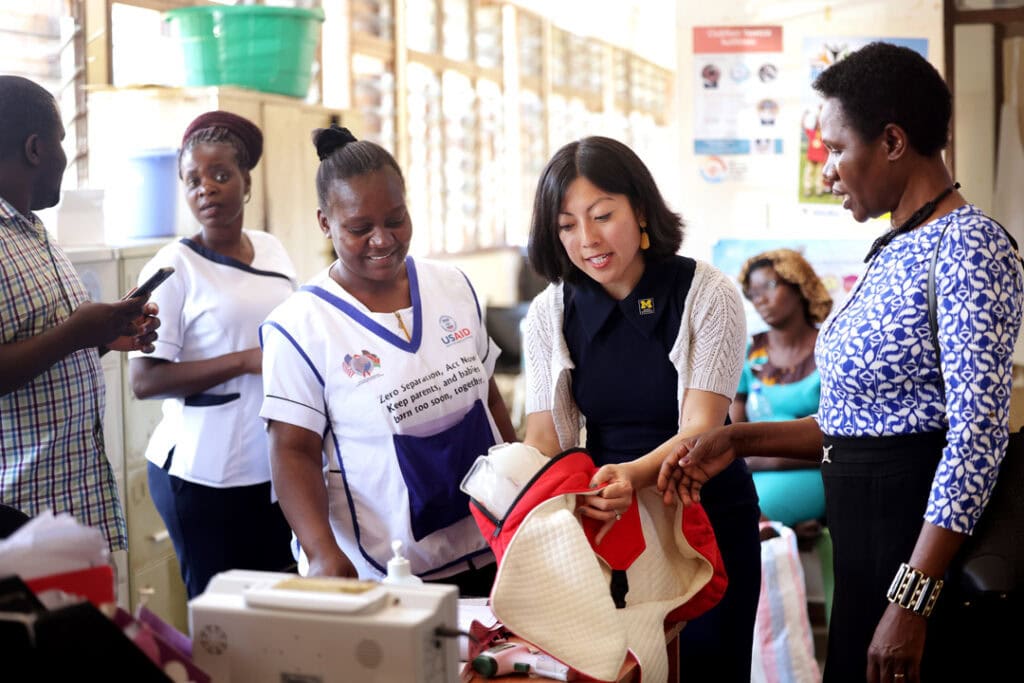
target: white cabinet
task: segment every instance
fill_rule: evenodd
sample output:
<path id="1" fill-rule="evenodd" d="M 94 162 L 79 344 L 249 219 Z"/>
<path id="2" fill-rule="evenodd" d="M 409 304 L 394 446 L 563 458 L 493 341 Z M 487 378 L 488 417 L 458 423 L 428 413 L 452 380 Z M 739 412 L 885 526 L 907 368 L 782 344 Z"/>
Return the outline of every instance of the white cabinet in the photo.
<path id="1" fill-rule="evenodd" d="M 129 382 L 126 360 L 123 375 L 124 416 L 123 425 L 125 470 L 141 468 L 146 469 L 145 451 L 150 437 L 161 418 L 161 400 L 139 400 L 134 397 Z M 117 249 L 120 284 L 122 290 L 127 291 L 137 285 L 139 274 L 144 266 L 167 240 L 131 246 L 124 246 Z"/>
<path id="2" fill-rule="evenodd" d="M 150 437 L 161 419 L 161 400 L 137 400 L 131 390 L 128 372 L 128 361 L 123 359 L 121 378 L 121 419 L 125 481 L 124 503 L 128 527 L 129 550 L 128 557 L 128 579 L 131 605 L 133 610 L 140 602 L 184 633 L 188 631 L 186 594 L 175 552 L 166 527 L 153 504 L 149 493 L 145 453 Z M 137 284 L 139 274 L 144 266 L 168 240 L 159 240 L 116 248 L 120 291 L 127 291 Z"/>

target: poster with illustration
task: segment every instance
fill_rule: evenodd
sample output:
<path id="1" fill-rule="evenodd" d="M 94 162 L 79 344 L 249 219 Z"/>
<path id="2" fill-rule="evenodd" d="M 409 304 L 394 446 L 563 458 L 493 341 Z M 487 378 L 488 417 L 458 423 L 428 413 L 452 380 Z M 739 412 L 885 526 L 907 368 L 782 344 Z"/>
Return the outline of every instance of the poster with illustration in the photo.
<path id="1" fill-rule="evenodd" d="M 778 162 L 783 152 L 783 135 L 776 123 L 780 116 L 780 104 L 784 90 L 780 85 L 779 63 L 782 51 L 782 26 L 715 26 L 694 28 L 694 149 L 702 178 L 709 183 L 771 177 L 784 169 L 772 169 L 771 165 Z"/>
<path id="2" fill-rule="evenodd" d="M 923 38 L 876 38 L 843 36 L 839 37 L 808 37 L 804 39 L 802 63 L 806 75 L 801 100 L 799 174 L 799 202 L 814 204 L 841 204 L 841 199 L 832 196 L 823 181 L 822 172 L 829 153 L 821 141 L 819 117 L 822 99 L 811 87 L 814 81 L 823 70 L 872 41 L 881 40 L 912 49 L 927 58 L 928 40 Z"/>
<path id="3" fill-rule="evenodd" d="M 738 289 L 742 290 L 737 278 L 743 264 L 750 258 L 765 251 L 783 248 L 794 249 L 803 255 L 815 270 L 833 299 L 834 310 L 844 302 L 865 268 L 863 258 L 870 246 L 872 239 L 866 238 L 862 240 L 787 240 L 777 239 L 755 240 L 731 239 L 720 240 L 713 246 L 711 263 L 732 279 Z M 766 330 L 767 326 L 757 313 L 750 301 L 744 299 L 748 335 Z"/>

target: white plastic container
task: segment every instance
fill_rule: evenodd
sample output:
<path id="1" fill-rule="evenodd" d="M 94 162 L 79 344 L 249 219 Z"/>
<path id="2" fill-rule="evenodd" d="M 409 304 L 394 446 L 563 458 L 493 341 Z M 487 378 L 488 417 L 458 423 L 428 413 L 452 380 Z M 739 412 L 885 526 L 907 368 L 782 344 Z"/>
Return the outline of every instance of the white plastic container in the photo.
<path id="1" fill-rule="evenodd" d="M 105 244 L 104 221 L 104 191 L 100 189 L 68 189 L 62 191 L 60 203 L 54 208 L 36 213 L 61 247 L 96 246 Z"/>
<path id="2" fill-rule="evenodd" d="M 395 555 L 388 561 L 387 568 L 387 574 L 381 582 L 387 584 L 423 584 L 422 580 L 411 572 L 411 566 L 408 560 L 401 553 L 403 542 L 397 539 L 392 541 L 392 548 Z"/>

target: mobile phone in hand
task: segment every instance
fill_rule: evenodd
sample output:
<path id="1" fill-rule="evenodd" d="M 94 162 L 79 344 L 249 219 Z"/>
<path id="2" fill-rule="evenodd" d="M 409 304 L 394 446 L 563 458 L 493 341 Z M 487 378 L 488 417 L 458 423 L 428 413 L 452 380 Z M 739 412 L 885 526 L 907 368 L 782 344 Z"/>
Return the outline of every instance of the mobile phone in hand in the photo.
<path id="1" fill-rule="evenodd" d="M 136 289 L 123 297 L 123 300 L 146 297 L 150 294 L 174 272 L 174 268 L 169 266 L 158 269 L 155 273 Z"/>

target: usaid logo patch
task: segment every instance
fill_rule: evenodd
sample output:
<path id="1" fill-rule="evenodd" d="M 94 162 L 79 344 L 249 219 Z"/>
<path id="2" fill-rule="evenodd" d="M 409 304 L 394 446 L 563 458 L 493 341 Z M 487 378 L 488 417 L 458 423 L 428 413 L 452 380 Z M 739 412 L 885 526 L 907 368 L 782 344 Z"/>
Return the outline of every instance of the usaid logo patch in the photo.
<path id="1" fill-rule="evenodd" d="M 461 328 L 453 317 L 448 315 L 444 315 L 439 318 L 439 325 L 445 333 L 441 338 L 442 342 L 446 347 L 465 340 L 471 338 L 472 334 L 471 330 L 466 327 Z"/>

